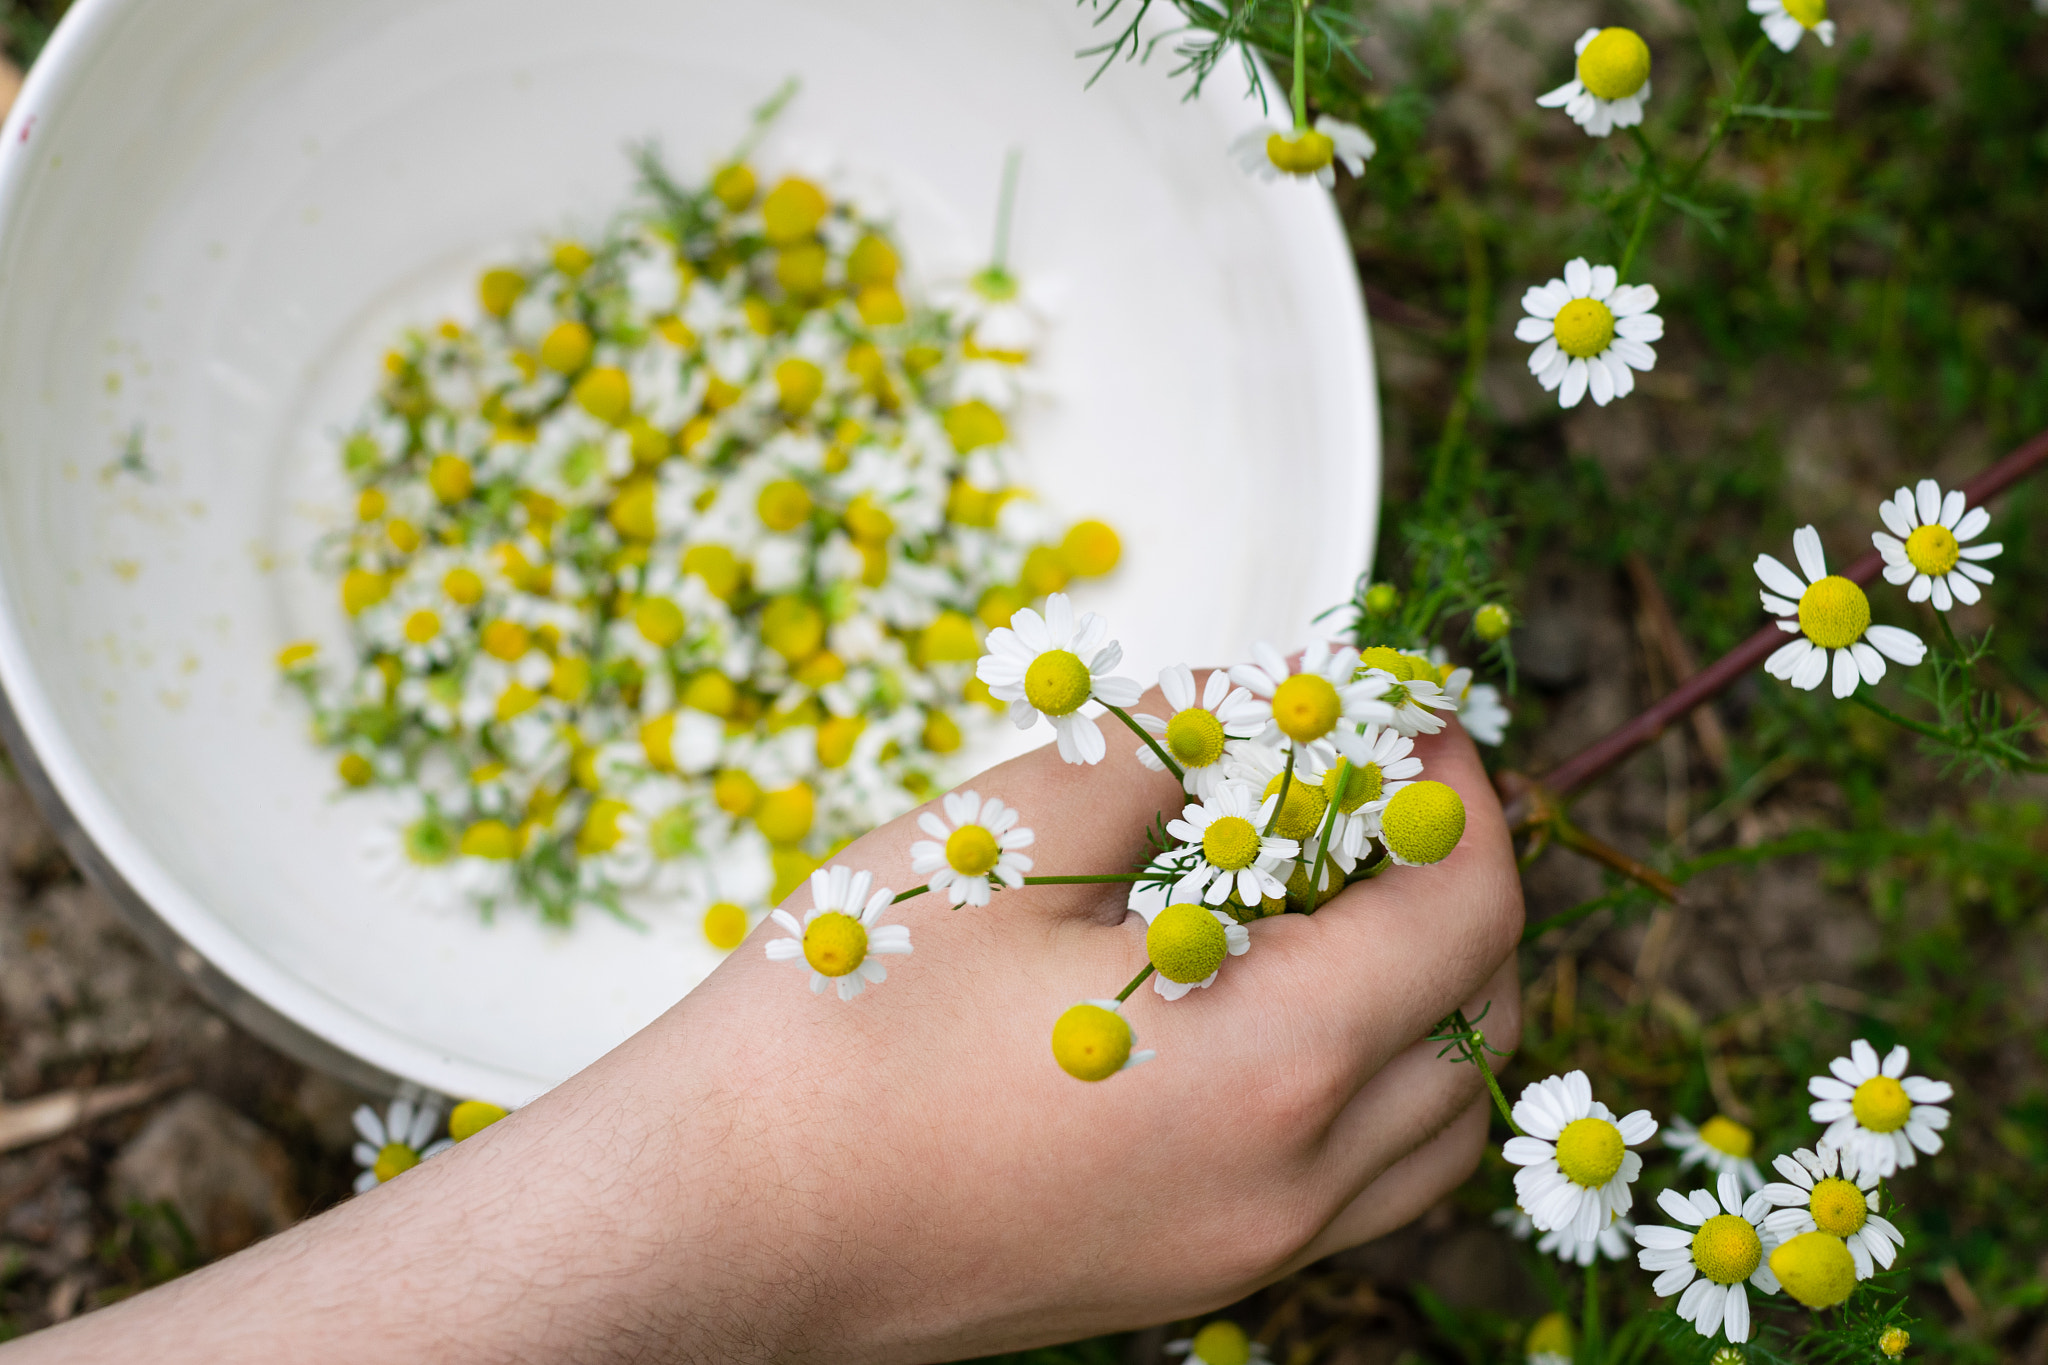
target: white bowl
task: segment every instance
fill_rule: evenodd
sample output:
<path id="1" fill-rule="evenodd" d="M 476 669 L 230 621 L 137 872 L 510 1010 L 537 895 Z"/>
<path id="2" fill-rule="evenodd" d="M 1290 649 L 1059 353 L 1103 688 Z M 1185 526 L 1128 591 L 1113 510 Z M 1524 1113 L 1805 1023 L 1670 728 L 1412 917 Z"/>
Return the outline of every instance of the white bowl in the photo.
<path id="1" fill-rule="evenodd" d="M 8 738 L 88 864 L 137 915 L 141 929 L 239 1017 L 306 1059 L 511 1104 L 545 1090 L 653 1018 L 715 966 L 716 955 L 680 916 L 640 932 L 595 915 L 562 934 L 520 916 L 434 918 L 380 896 L 356 854 L 372 807 L 333 798 L 330 759 L 310 745 L 300 704 L 276 683 L 272 655 L 289 638 L 333 629 L 333 591 L 303 569 L 305 545 L 345 510 L 333 435 L 371 389 L 382 348 L 399 327 L 465 307 L 476 269 L 548 232 L 595 224 L 629 192 L 628 142 L 656 136 L 679 173 L 700 177 L 744 132 L 748 111 L 792 73 L 804 84 L 756 159 L 767 169 L 829 157 L 879 184 L 895 202 L 911 269 L 927 283 L 985 258 L 1005 150 L 1024 151 L 1013 262 L 1063 298 L 1042 371 L 1051 397 L 1023 426 L 1029 480 L 1067 515 L 1104 514 L 1125 533 L 1126 566 L 1083 600 L 1112 617 L 1138 677 L 1172 661 L 1235 658 L 1256 638 L 1296 642 L 1367 563 L 1378 489 L 1377 413 L 1364 316 L 1342 227 L 1320 189 L 1247 179 L 1225 149 L 1259 115 L 1229 74 L 1192 107 L 1159 67 L 1117 69 L 1089 92 L 1076 50 L 1102 37 L 1072 0 L 577 0 L 81 1 L 60 27 L 0 135 L 0 672 L 13 715 Z M 117 459 L 138 430 L 149 474 L 123 472 Z"/>

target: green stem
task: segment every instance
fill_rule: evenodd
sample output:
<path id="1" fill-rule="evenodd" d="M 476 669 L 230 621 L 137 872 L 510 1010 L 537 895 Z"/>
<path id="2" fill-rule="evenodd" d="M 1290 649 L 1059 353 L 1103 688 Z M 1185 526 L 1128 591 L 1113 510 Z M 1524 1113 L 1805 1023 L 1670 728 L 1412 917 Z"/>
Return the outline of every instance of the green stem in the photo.
<path id="1" fill-rule="evenodd" d="M 1155 969 L 1150 963 L 1116 996 L 1116 1001 L 1120 1004 L 1126 1001 L 1153 973 Z"/>
<path id="2" fill-rule="evenodd" d="M 991 262 L 992 269 L 1006 274 L 1016 190 L 1022 154 L 1020 149 L 1012 149 L 1006 156 L 1000 190 L 994 247 Z"/>
<path id="3" fill-rule="evenodd" d="M 1513 1134 L 1520 1137 L 1526 1135 L 1513 1118 L 1510 1106 L 1491 1067 L 1483 1056 L 1484 1032 L 1475 1028 L 1471 1032 L 1471 1048 L 1469 1055 L 1484 1078 L 1497 1108 Z"/>
<path id="4" fill-rule="evenodd" d="M 1291 786 L 1296 758 L 1294 748 L 1290 746 L 1281 778 L 1281 782 L 1272 814 L 1262 832 L 1263 836 L 1270 836 L 1277 824 L 1285 805 Z"/>
<path id="5" fill-rule="evenodd" d="M 1135 719 L 1125 709 L 1103 702 L 1104 707 L 1115 715 L 1143 741 L 1171 774 L 1178 780 L 1185 780 L 1185 771 L 1150 733 L 1136 723 Z"/>
<path id="6" fill-rule="evenodd" d="M 1965 652 L 1951 626 L 1946 612 L 1936 611 L 1935 615 L 1945 638 L 1952 650 L 1959 660 L 1965 657 Z"/>
<path id="7" fill-rule="evenodd" d="M 1902 716 L 1870 698 L 1860 687 L 1852 696 L 1852 700 L 1881 717 L 1900 727 L 1945 744 L 1955 744 L 1954 738 L 1942 729 Z"/>
<path id="8" fill-rule="evenodd" d="M 1318 848 L 1309 881 L 1308 902 L 1303 913 L 1313 913 L 1318 906 L 1322 875 L 1330 841 L 1343 797 L 1350 767 L 1349 758 L 1340 758 L 1336 771 L 1335 796 L 1329 803 L 1325 815 Z"/>
<path id="9" fill-rule="evenodd" d="M 1585 1287 L 1582 1308 L 1582 1321 L 1581 1338 L 1584 1358 L 1591 1365 L 1598 1365 L 1600 1354 L 1598 1343 L 1600 1320 L 1598 1314 L 1598 1271 L 1599 1257 L 1597 1251 L 1585 1268 Z"/>
<path id="10" fill-rule="evenodd" d="M 1741 104 L 1752 68 L 1769 41 L 1760 34 L 1739 67 L 1730 93 L 1709 133 L 1704 145 L 1675 187 L 1680 193 L 1688 190 L 1724 137 L 1737 106 Z M 1645 237 L 1661 197 L 1661 177 L 1657 175 L 1652 150 L 1646 138 L 1637 133 L 1645 154 L 1645 161 L 1638 166 L 1645 181 L 1644 193 L 1634 226 L 1617 268 L 1617 275 L 1623 283 Z"/>
<path id="11" fill-rule="evenodd" d="M 931 889 L 929 883 L 897 894 L 892 899 L 891 904 L 898 904 L 920 895 L 928 893 Z"/>
<path id="12" fill-rule="evenodd" d="M 1308 0 L 1294 0 L 1294 37 L 1292 83 L 1292 109 L 1294 120 L 1294 132 L 1298 136 L 1309 127 L 1306 115 L 1306 51 L 1305 16 Z"/>

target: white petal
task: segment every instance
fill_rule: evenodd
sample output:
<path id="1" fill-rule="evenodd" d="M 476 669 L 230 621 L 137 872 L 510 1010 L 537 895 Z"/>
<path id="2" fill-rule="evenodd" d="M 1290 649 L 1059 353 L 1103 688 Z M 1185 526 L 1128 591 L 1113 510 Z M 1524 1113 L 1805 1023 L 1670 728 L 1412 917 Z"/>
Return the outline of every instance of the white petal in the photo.
<path id="1" fill-rule="evenodd" d="M 1856 666 L 1864 682 L 1874 686 L 1882 680 L 1885 672 L 1885 664 L 1877 651 L 1865 642 L 1858 641 L 1849 648 L 1848 653 L 1853 655 Z"/>
<path id="2" fill-rule="evenodd" d="M 1987 528 L 1990 522 L 1990 515 L 1987 508 L 1980 506 L 1968 510 L 1953 528 L 1953 533 L 1958 542 L 1963 542 L 1973 539 Z"/>
<path id="3" fill-rule="evenodd" d="M 1943 581 L 1943 585 L 1958 601 L 1968 605 L 1974 604 L 1980 600 L 1982 593 L 1978 586 L 1962 573 L 1952 571 Z"/>
<path id="4" fill-rule="evenodd" d="M 1555 324 L 1551 321 L 1531 316 L 1522 318 L 1517 324 L 1515 332 L 1517 340 L 1531 344 L 1540 342 L 1555 335 Z"/>
<path id="5" fill-rule="evenodd" d="M 1703 1215 L 1685 1195 L 1676 1190 L 1668 1188 L 1658 1193 L 1657 1204 L 1667 1215 L 1688 1226 L 1695 1227 L 1702 1225 L 1708 1215 Z"/>
<path id="6" fill-rule="evenodd" d="M 1616 334 L 1633 341 L 1646 343 L 1660 341 L 1664 334 L 1664 326 L 1660 317 L 1652 313 L 1643 313 L 1617 319 Z"/>
<path id="7" fill-rule="evenodd" d="M 1795 556 L 1809 583 L 1816 583 L 1828 575 L 1821 540 L 1815 528 L 1809 524 L 1796 531 L 1794 535 Z"/>
<path id="8" fill-rule="evenodd" d="M 1946 612 L 1954 606 L 1954 599 L 1944 578 L 1933 578 L 1922 579 L 1930 585 L 1929 591 L 1935 610 Z"/>
<path id="9" fill-rule="evenodd" d="M 1750 1319 L 1746 1291 L 1741 1283 L 1726 1286 L 1725 1295 L 1726 1305 L 1723 1326 L 1724 1333 L 1730 1342 L 1739 1343 L 1746 1341 L 1750 1331 Z"/>
<path id="10" fill-rule="evenodd" d="M 1757 575 L 1772 592 L 1795 602 L 1802 596 L 1808 585 L 1800 580 L 1790 569 L 1772 555 L 1759 553 L 1753 567 Z"/>
<path id="11" fill-rule="evenodd" d="M 1592 285 L 1592 273 L 1587 260 L 1582 256 L 1567 262 L 1564 271 L 1564 281 L 1573 298 L 1584 298 L 1589 295 Z"/>
<path id="12" fill-rule="evenodd" d="M 1888 658 L 1908 666 L 1918 665 L 1925 657 L 1926 647 L 1917 635 L 1902 629 L 1885 625 L 1871 625 L 1866 632 L 1866 639 Z"/>
<path id="13" fill-rule="evenodd" d="M 1828 651 L 1817 646 L 1801 659 L 1790 681 L 1793 686 L 1801 690 L 1814 690 L 1828 673 Z"/>
<path id="14" fill-rule="evenodd" d="M 1554 319 L 1557 313 L 1572 297 L 1562 281 L 1554 280 L 1545 285 L 1533 287 L 1526 291 L 1522 301 L 1525 311 L 1532 316 L 1544 320 Z"/>
<path id="15" fill-rule="evenodd" d="M 1588 386 L 1590 394 L 1597 405 L 1603 407 L 1612 401 L 1615 395 L 1612 373 L 1598 356 L 1587 363 Z"/>
<path id="16" fill-rule="evenodd" d="M 1596 300 L 1606 301 L 1613 292 L 1618 282 L 1618 277 L 1615 267 L 1608 265 L 1594 267 L 1591 273 L 1590 297 Z"/>
<path id="17" fill-rule="evenodd" d="M 1959 488 L 1948 492 L 1942 502 L 1939 515 L 1939 523 L 1953 532 L 1967 505 L 1965 495 Z"/>
<path id="18" fill-rule="evenodd" d="M 1766 660 L 1765 668 L 1768 675 L 1789 681 L 1797 672 L 1800 664 L 1816 647 L 1808 640 L 1801 636 L 1783 645 Z"/>
<path id="19" fill-rule="evenodd" d="M 1568 409 L 1574 407 L 1584 398 L 1588 383 L 1588 369 L 1584 359 L 1573 357 L 1566 371 L 1559 394 L 1560 407 Z"/>
<path id="20" fill-rule="evenodd" d="M 1916 508 L 1921 524 L 1932 524 L 1938 522 L 1942 508 L 1941 490 L 1936 480 L 1929 478 L 1920 480 L 1915 487 Z"/>

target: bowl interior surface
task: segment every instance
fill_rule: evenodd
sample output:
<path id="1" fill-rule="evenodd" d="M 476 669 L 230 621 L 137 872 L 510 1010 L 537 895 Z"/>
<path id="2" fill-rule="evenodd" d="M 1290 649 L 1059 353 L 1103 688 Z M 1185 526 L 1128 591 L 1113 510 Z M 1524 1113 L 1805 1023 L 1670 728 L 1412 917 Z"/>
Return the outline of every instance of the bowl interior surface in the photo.
<path id="1" fill-rule="evenodd" d="M 891 203 L 914 281 L 957 278 L 986 261 L 1004 152 L 1024 153 L 1012 262 L 1053 299 L 1053 333 L 1039 366 L 1045 394 L 1019 423 L 1026 479 L 1063 516 L 1103 515 L 1124 534 L 1125 566 L 1078 597 L 1111 617 L 1134 675 L 1149 681 L 1163 663 L 1238 658 L 1256 638 L 1296 644 L 1367 563 L 1379 485 L 1372 358 L 1345 240 L 1322 191 L 1246 178 L 1225 147 L 1260 115 L 1229 72 L 1191 108 L 1159 67 L 1120 69 L 1084 92 L 1090 11 L 1062 0 L 752 0 L 744 5 L 624 0 L 336 0 L 293 6 L 266 0 L 84 0 L 66 22 L 7 123 L 0 163 L 0 681 L 57 794 L 111 864 L 183 941 L 271 1009 L 384 1071 L 448 1093 L 523 1103 L 650 1021 L 718 963 L 692 919 L 658 917 L 643 932 L 592 914 L 563 934 L 514 912 L 489 925 L 396 902 L 364 870 L 357 849 L 381 813 L 375 800 L 336 800 L 331 767 L 271 662 L 288 639 L 343 637 L 333 587 L 306 567 L 307 548 L 348 513 L 336 436 L 373 390 L 382 352 L 402 326 L 471 315 L 474 273 L 555 233 L 596 229 L 631 191 L 627 145 L 653 137 L 682 177 L 704 176 L 746 131 L 748 112 L 792 74 L 803 86 L 754 159 L 763 168 L 843 172 Z M 975 750 L 976 765 L 1045 740 L 1003 729 Z"/>

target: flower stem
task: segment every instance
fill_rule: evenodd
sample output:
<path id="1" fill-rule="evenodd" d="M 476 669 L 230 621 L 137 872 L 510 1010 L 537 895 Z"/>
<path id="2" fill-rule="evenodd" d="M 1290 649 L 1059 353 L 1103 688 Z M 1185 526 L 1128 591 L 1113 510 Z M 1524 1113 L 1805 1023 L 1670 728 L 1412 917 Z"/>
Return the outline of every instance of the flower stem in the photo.
<path id="1" fill-rule="evenodd" d="M 1704 146 L 1674 188 L 1680 192 L 1688 190 L 1725 135 L 1737 107 L 1741 104 L 1752 67 L 1769 41 L 1760 34 L 1738 69 L 1730 94 L 1710 130 Z M 1645 154 L 1638 171 L 1644 182 L 1644 192 L 1635 223 L 1617 268 L 1617 276 L 1623 283 L 1627 281 L 1629 269 L 1645 237 L 1662 193 L 1661 176 L 1657 175 L 1648 141 L 1637 133 Z"/>
<path id="2" fill-rule="evenodd" d="M 1273 811 L 1262 832 L 1262 836 L 1270 836 L 1275 828 L 1283 810 L 1291 787 L 1296 758 L 1294 747 L 1290 745 Z"/>
<path id="3" fill-rule="evenodd" d="M 1006 274 L 1016 190 L 1022 154 L 1020 149 L 1013 148 L 1006 155 L 1000 189 L 993 249 L 990 265 L 992 269 Z"/>
<path id="4" fill-rule="evenodd" d="M 1598 1313 L 1598 1271 L 1599 1255 L 1596 1247 L 1594 1258 L 1585 1266 L 1585 1285 L 1582 1306 L 1581 1340 L 1584 1358 L 1593 1365 L 1597 1365 L 1601 1357 L 1598 1344 L 1600 1321 Z"/>
<path id="5" fill-rule="evenodd" d="M 1135 719 L 1123 708 L 1104 702 L 1104 706 L 1115 715 L 1147 745 L 1168 771 L 1178 780 L 1185 780 L 1185 771 L 1150 733 L 1136 723 Z"/>
<path id="6" fill-rule="evenodd" d="M 910 899 L 929 892 L 931 888 L 929 883 L 918 887 L 898 893 L 892 899 L 891 904 L 898 904 Z"/>
<path id="7" fill-rule="evenodd" d="M 1153 973 L 1155 969 L 1150 963 L 1117 995 L 1116 1000 L 1120 1004 L 1126 1001 Z"/>
<path id="8" fill-rule="evenodd" d="M 1448 1022 L 1449 1032 L 1436 1034 L 1432 1041 L 1445 1042 L 1447 1051 L 1452 1045 L 1458 1048 L 1461 1060 L 1471 1062 L 1484 1077 L 1494 1103 L 1511 1131 L 1517 1136 L 1526 1135 L 1513 1118 L 1510 1107 L 1484 1055 L 1485 1033 L 1473 1024 L 1461 1008 L 1452 1013 Z"/>
<path id="9" fill-rule="evenodd" d="M 1308 903 L 1303 913 L 1313 913 L 1318 906 L 1323 871 L 1330 841 L 1350 770 L 1350 759 L 1340 757 L 1336 771 L 1335 798 L 1328 803 L 1316 855 L 1309 880 Z"/>
<path id="10" fill-rule="evenodd" d="M 1305 16 L 1308 0 L 1294 0 L 1294 37 L 1291 103 L 1294 120 L 1294 131 L 1297 136 L 1308 128 L 1306 113 L 1306 49 Z"/>
<path id="11" fill-rule="evenodd" d="M 1484 1046 L 1484 1033 L 1476 1028 L 1471 1031 L 1472 1049 L 1470 1055 L 1485 1081 L 1498 1110 L 1511 1131 L 1517 1136 L 1526 1135 L 1513 1118 L 1510 1107 L 1492 1069 L 1478 1049 Z"/>
<path id="12" fill-rule="evenodd" d="M 1939 728 L 1901 715 L 1870 698 L 1860 688 L 1851 696 L 1855 702 L 1883 718 L 1900 727 L 1946 744 L 1951 744 L 1955 741 L 1947 732 Z"/>

